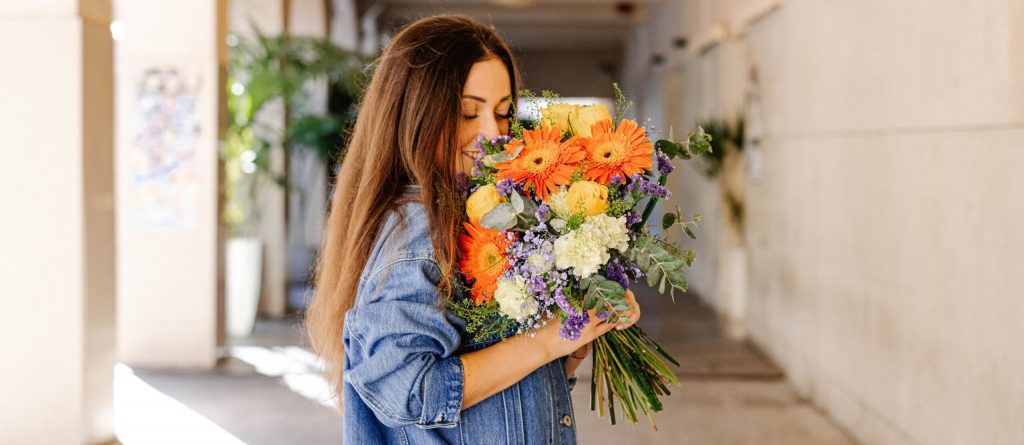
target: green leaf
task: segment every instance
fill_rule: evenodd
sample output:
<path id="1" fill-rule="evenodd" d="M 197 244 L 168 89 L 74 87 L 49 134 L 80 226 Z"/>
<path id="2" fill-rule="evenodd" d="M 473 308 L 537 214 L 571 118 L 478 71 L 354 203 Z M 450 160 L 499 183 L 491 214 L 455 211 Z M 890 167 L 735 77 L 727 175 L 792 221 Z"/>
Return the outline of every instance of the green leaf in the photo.
<path id="1" fill-rule="evenodd" d="M 496 164 L 507 161 L 513 159 L 513 156 L 507 153 L 503 152 L 487 155 L 482 158 L 481 163 L 485 166 L 492 167 Z"/>
<path id="2" fill-rule="evenodd" d="M 663 216 L 662 225 L 663 229 L 667 230 L 672 227 L 678 219 L 676 213 L 665 213 Z"/>
<path id="3" fill-rule="evenodd" d="M 658 140 L 655 144 L 655 148 L 660 151 L 664 153 L 671 159 L 682 155 L 685 150 L 684 149 L 683 144 L 665 139 L 661 139 L 663 140 Z"/>
<path id="4" fill-rule="evenodd" d="M 618 282 L 610 280 L 603 276 L 598 274 L 593 274 L 590 278 L 589 286 L 586 287 L 585 304 L 587 309 L 610 307 L 619 312 L 623 311 L 623 306 L 627 311 L 629 307 L 625 299 L 625 289 Z"/>
<path id="5" fill-rule="evenodd" d="M 684 258 L 684 262 L 685 262 L 687 266 L 692 266 L 693 263 L 695 259 L 695 254 L 693 250 L 692 249 L 688 249 Z"/>
<path id="6" fill-rule="evenodd" d="M 683 225 L 683 230 L 686 235 L 692 239 L 696 239 L 696 237 L 692 230 L 688 227 L 689 226 Z"/>
<path id="7" fill-rule="evenodd" d="M 642 236 L 635 241 L 633 247 L 627 251 L 627 258 L 636 264 L 647 276 L 646 280 L 648 287 L 657 288 L 663 295 L 667 289 L 674 298 L 674 290 L 679 289 L 685 292 L 687 286 L 683 270 L 684 265 L 692 264 L 692 251 L 688 253 L 689 263 L 675 253 L 676 248 L 668 249 L 651 236 Z"/>
<path id="8" fill-rule="evenodd" d="M 480 223 L 483 227 L 496 230 L 506 230 L 515 226 L 518 220 L 517 216 L 518 214 L 510 203 L 505 202 L 499 204 L 481 218 Z"/>
<path id="9" fill-rule="evenodd" d="M 518 192 L 513 191 L 509 198 L 510 198 L 509 202 L 513 205 L 512 206 L 517 213 L 520 213 L 524 211 L 524 204 L 523 199 Z"/>

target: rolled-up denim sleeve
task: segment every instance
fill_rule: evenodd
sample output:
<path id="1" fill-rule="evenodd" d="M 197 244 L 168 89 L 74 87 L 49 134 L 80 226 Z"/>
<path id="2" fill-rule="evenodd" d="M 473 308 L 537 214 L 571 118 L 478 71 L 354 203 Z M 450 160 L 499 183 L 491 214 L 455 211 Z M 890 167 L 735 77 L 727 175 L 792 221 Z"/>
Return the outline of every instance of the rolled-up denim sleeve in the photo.
<path id="1" fill-rule="evenodd" d="M 394 261 L 369 277 L 364 284 L 365 298 L 346 316 L 346 324 L 356 342 L 355 346 L 360 359 L 344 373 L 344 380 L 350 384 L 383 424 L 393 427 L 415 424 L 421 428 L 452 427 L 459 421 L 463 394 L 464 374 L 460 357 L 454 354 L 460 343 L 460 334 L 434 303 L 437 294 L 436 279 L 437 264 L 429 258 Z"/>

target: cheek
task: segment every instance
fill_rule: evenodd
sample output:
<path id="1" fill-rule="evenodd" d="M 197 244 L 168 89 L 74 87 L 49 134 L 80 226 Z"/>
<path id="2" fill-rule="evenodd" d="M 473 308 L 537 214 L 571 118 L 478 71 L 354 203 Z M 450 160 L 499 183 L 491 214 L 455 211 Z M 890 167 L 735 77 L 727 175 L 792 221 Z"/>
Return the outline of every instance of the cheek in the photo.
<path id="1" fill-rule="evenodd" d="M 471 122 L 466 122 L 461 125 L 459 133 L 459 137 L 460 147 L 466 147 L 474 143 L 476 136 L 479 132 L 477 130 L 475 125 Z"/>

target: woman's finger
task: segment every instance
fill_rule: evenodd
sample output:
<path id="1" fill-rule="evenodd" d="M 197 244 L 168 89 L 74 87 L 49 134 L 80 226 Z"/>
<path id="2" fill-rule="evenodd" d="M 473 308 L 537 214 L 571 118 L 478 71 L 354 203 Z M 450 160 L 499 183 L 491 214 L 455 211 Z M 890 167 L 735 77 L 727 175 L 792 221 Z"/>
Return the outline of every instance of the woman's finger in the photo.
<path id="1" fill-rule="evenodd" d="M 625 296 L 627 302 L 631 308 L 631 310 L 620 313 L 620 315 L 629 317 L 629 322 L 622 322 L 617 324 L 617 329 L 625 329 L 636 323 L 640 317 L 640 310 L 639 305 L 636 301 L 634 293 L 630 290 L 627 290 Z"/>

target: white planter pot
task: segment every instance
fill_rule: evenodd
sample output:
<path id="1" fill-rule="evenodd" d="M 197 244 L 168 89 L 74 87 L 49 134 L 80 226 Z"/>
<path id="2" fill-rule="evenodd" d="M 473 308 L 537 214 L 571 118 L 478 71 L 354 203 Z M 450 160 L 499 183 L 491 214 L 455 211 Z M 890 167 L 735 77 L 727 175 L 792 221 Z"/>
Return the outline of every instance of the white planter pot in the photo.
<path id="1" fill-rule="evenodd" d="M 256 317 L 261 287 L 262 257 L 262 241 L 257 238 L 249 237 L 229 238 L 226 248 L 226 293 L 225 310 L 226 328 L 228 336 L 235 337 L 247 337 L 251 334 Z"/>

